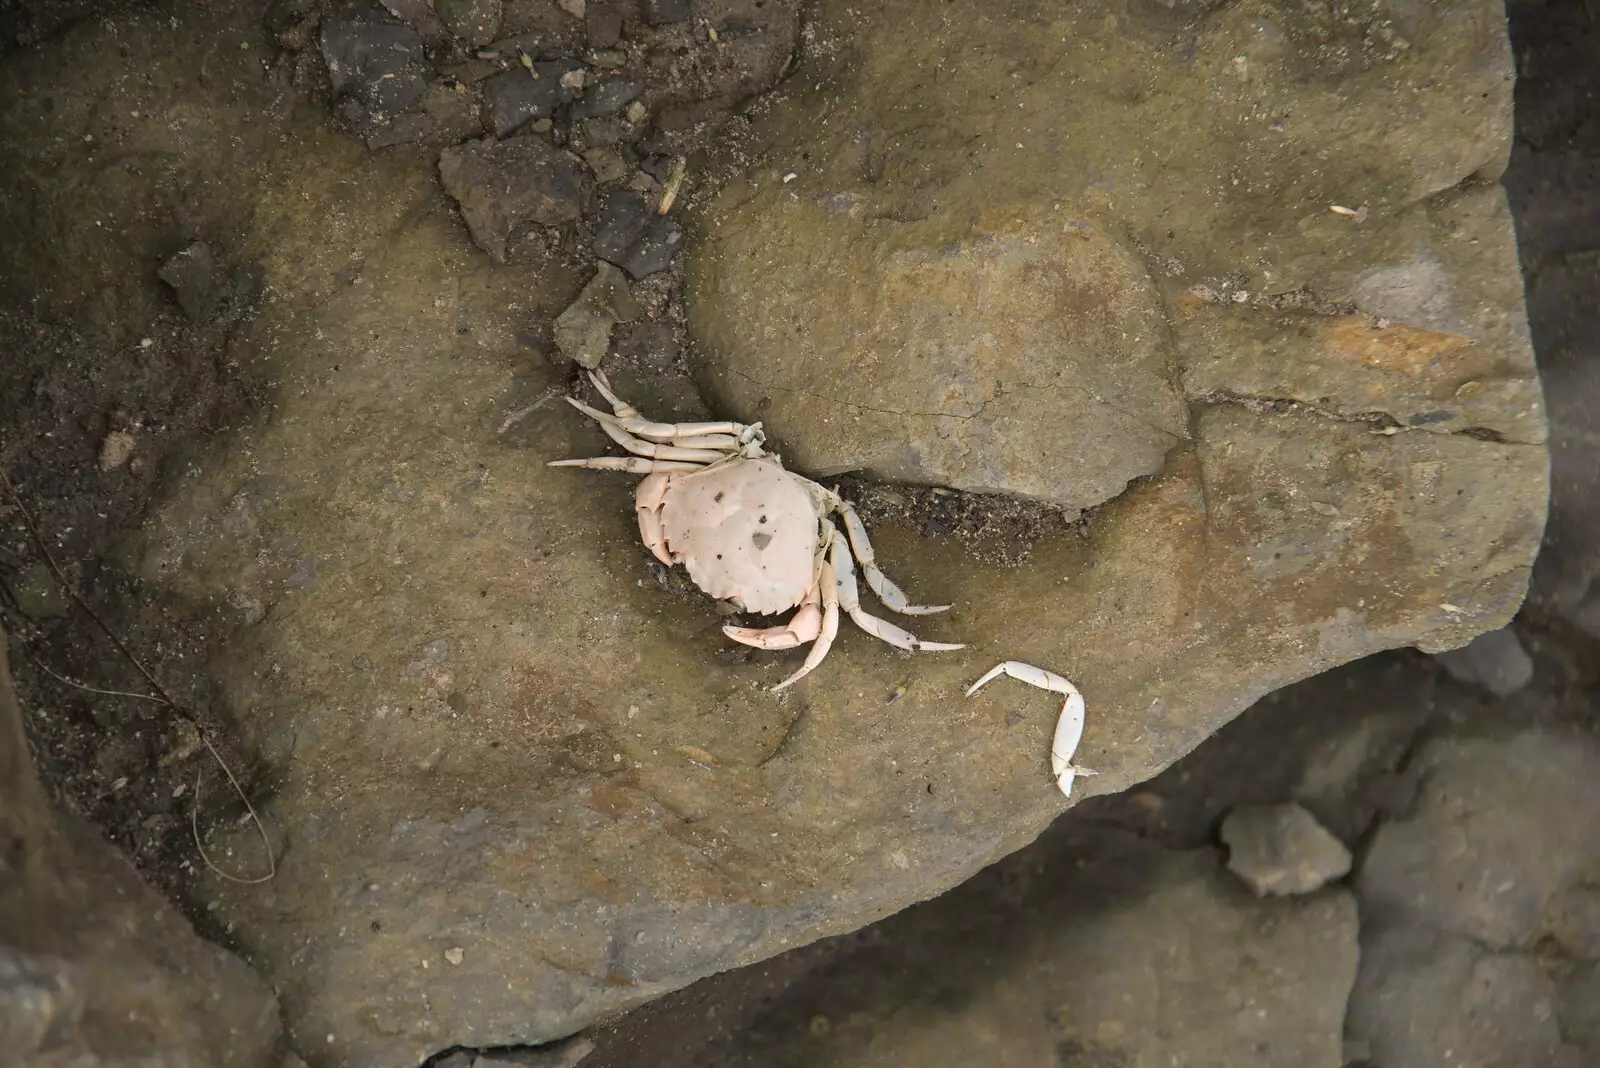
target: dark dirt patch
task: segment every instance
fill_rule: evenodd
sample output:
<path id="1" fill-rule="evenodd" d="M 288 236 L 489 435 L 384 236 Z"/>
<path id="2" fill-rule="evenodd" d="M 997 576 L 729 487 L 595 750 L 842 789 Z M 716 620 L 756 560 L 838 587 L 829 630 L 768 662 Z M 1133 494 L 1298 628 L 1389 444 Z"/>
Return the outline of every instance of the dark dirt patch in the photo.
<path id="1" fill-rule="evenodd" d="M 0 617 L 10 638 L 17 688 L 42 777 L 59 802 L 90 819 L 131 856 L 148 878 L 171 894 L 196 863 L 189 814 L 197 775 L 203 772 L 208 785 L 207 818 L 230 817 L 232 800 L 195 727 L 201 728 L 227 753 L 226 732 L 211 705 L 205 627 L 155 601 L 115 558 L 117 541 L 141 522 L 166 485 L 183 475 L 185 449 L 252 413 L 251 392 L 226 363 L 226 324 L 194 325 L 173 309 L 148 325 L 145 337 L 131 349 L 28 314 L 0 308 L 0 350 L 7 354 L 7 372 L 0 379 L 0 465 L 12 489 L 0 489 Z M 182 716 L 160 701 L 92 692 L 84 687 L 151 696 L 151 685 L 62 584 L 64 578 L 185 711 Z M 237 773 L 248 770 L 229 752 Z"/>

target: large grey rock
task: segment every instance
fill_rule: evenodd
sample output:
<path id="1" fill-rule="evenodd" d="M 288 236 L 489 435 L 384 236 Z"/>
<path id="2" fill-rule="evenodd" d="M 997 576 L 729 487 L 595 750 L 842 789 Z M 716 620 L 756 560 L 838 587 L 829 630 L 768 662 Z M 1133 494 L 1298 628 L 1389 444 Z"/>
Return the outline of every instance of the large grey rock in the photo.
<path id="1" fill-rule="evenodd" d="M 33 769 L 11 683 L 4 634 L 0 631 L 0 840 L 6 844 L 0 860 L 0 1045 L 0 1061 L 18 1068 L 37 1068 L 159 1065 L 163 1068 L 274 1068 L 280 1064 L 278 1007 L 268 986 L 234 955 L 198 937 L 185 919 L 141 880 L 131 866 L 80 818 L 52 811 Z"/>
<path id="2" fill-rule="evenodd" d="M 1595 1016 L 1575 995 L 1583 971 L 1600 951 L 1600 902 L 1594 901 L 1594 880 L 1600 873 L 1600 745 L 1590 733 L 1543 727 L 1518 733 L 1444 737 L 1429 743 L 1414 762 L 1421 790 L 1411 813 L 1384 823 L 1374 837 L 1355 881 L 1364 920 L 1362 969 L 1352 998 L 1350 1028 L 1385 1068 L 1419 1068 L 1444 1063 L 1572 1066 L 1592 1063 L 1600 1048 L 1578 1046 Z M 1568 1029 L 1561 1012 L 1574 1014 Z"/>
<path id="3" fill-rule="evenodd" d="M 1168 851 L 1126 832 L 1066 836 L 1051 832 L 1048 849 L 1014 857 L 941 899 L 915 907 L 877 926 L 861 940 L 842 939 L 791 954 L 771 965 L 776 990 L 762 974 L 719 977 L 707 983 L 706 1004 L 717 1012 L 696 1011 L 690 990 L 656 1023 L 646 1012 L 597 1037 L 596 1068 L 616 1068 L 643 1060 L 665 1068 L 936 1068 L 1061 1066 L 1065 1068 L 1274 1065 L 1340 1068 L 1344 1013 L 1357 964 L 1357 915 L 1350 892 L 1335 889 L 1296 899 L 1258 900 L 1236 884 L 1213 849 Z M 741 997 L 753 985 L 761 999 Z"/>
<path id="4" fill-rule="evenodd" d="M 854 203 L 854 194 L 829 187 L 827 201 L 812 187 L 804 201 L 764 198 L 745 208 L 757 225 L 735 228 L 690 269 L 698 273 L 695 322 L 713 357 L 708 374 L 718 397 L 734 410 L 764 417 L 792 462 L 819 474 L 860 468 L 873 476 L 986 492 L 1011 492 L 1083 509 L 1117 496 L 1131 480 L 1160 471 L 1168 451 L 1187 436 L 1185 411 L 1173 372 L 1174 358 L 1157 288 L 1140 258 L 1106 231 L 1065 212 L 1012 212 L 957 228 L 941 217 L 928 224 L 858 221 L 834 200 Z"/>
<path id="5" fill-rule="evenodd" d="M 1059 702 L 1021 686 L 961 694 L 993 661 L 1011 656 L 1067 672 L 1088 696 L 1084 794 L 1146 780 L 1269 689 L 1377 649 L 1415 643 L 1448 648 L 1507 621 L 1521 595 L 1543 514 L 1541 447 L 1430 427 L 1388 436 L 1338 410 L 1222 395 L 1184 401 L 1184 441 L 1078 530 L 1044 529 L 1025 568 L 1003 569 L 896 520 L 874 525 L 879 560 L 913 594 L 957 606 L 918 625 L 929 637 L 971 641 L 966 652 L 912 659 L 846 630 L 821 670 L 782 697 L 766 693 L 801 654 L 750 652 L 727 643 L 713 604 L 654 573 L 639 542 L 627 477 L 543 466 L 547 460 L 609 451 L 609 439 L 557 400 L 568 380 L 533 348 L 582 278 L 541 243 L 499 265 L 473 246 L 427 167 L 401 153 L 373 154 L 335 134 L 237 53 L 254 20 L 211 4 L 173 38 L 167 20 L 127 13 L 6 61 L 0 181 L 0 279 L 37 289 L 51 313 L 113 315 L 153 260 L 138 220 L 176 188 L 186 217 L 225 216 L 226 259 L 256 265 L 266 298 L 228 353 L 269 398 L 256 417 L 187 458 L 171 495 L 117 556 L 167 603 L 216 629 L 215 705 L 271 790 L 260 809 L 284 848 L 278 877 L 260 888 L 209 882 L 196 897 L 278 987 L 293 1043 L 312 1068 L 411 1064 L 447 1047 L 543 1043 L 702 976 L 863 924 L 942 891 L 1033 838 L 1066 804 L 1049 781 L 1046 753 Z M 1003 205 L 1027 174 L 1084 201 L 1085 164 L 1097 175 L 1088 241 L 1123 292 L 1129 325 L 1167 324 L 1174 360 L 1209 337 L 1218 347 L 1279 309 L 1181 300 L 1193 284 L 1270 259 L 1274 278 L 1345 294 L 1368 269 L 1412 263 L 1418 243 L 1434 248 L 1479 345 L 1495 346 L 1508 383 L 1527 379 L 1510 234 L 1494 190 L 1466 181 L 1503 134 L 1503 63 L 1499 36 L 1425 27 L 1378 75 L 1329 68 L 1279 35 L 1266 81 L 1238 79 L 1231 61 L 1267 38 L 1239 9 L 1221 9 L 1194 65 L 1165 55 L 1118 7 L 1071 9 L 1057 35 L 1011 23 L 1006 8 L 962 2 L 915 21 L 897 3 L 852 16 L 825 4 L 817 28 L 825 43 L 847 25 L 869 62 L 835 89 L 884 94 L 917 65 L 871 59 L 891 29 L 922 25 L 917 47 L 953 56 L 989 48 L 985 62 L 954 64 L 963 84 L 928 83 L 912 135 L 883 143 L 886 175 L 917 172 L 928 156 L 892 157 L 918 139 L 943 144 L 938 108 L 992 97 L 1006 123 L 1087 122 L 1022 170 L 998 169 L 999 156 L 942 155 L 937 177 L 981 169 Z M 1275 159 L 1268 122 L 1225 139 L 1213 117 L 1264 85 L 1306 125 L 1273 168 L 1227 177 L 1242 159 Z M 83 130 L 114 122 L 119 152 L 160 154 L 163 168 L 94 168 L 95 213 L 81 212 L 81 187 L 36 176 L 78 173 Z M 1139 239 L 1163 256 L 1141 282 L 1123 198 L 1167 197 L 1175 216 Z M 1009 57 L 1049 73 L 1063 35 L 1082 90 L 1045 80 L 1017 97 Z M 1354 109 L 1322 111 L 1297 95 L 1295 67 L 1341 89 Z M 1375 207 L 1363 225 L 1325 211 L 1322 181 Z M 123 112 L 166 114 L 181 86 L 184 124 L 132 123 Z M 762 412 L 778 442 L 822 437 Z M 1290 180 L 1311 183 L 1295 210 L 1279 206 Z M 1152 167 L 1150 123 L 1174 146 Z M 636 396 L 650 414 L 675 415 L 645 387 Z M 1136 396 L 1174 397 L 1171 376 Z"/>
<path id="6" fill-rule="evenodd" d="M 1470 939 L 1421 924 L 1362 932 L 1361 967 L 1350 1001 L 1349 1029 L 1359 1046 L 1368 1052 L 1368 1063 L 1388 1068 L 1435 1068 L 1440 1065 L 1469 1064 L 1477 1068 L 1579 1068 L 1594 1063 L 1579 1047 L 1564 1041 L 1556 984 L 1532 956 L 1488 949 Z"/>

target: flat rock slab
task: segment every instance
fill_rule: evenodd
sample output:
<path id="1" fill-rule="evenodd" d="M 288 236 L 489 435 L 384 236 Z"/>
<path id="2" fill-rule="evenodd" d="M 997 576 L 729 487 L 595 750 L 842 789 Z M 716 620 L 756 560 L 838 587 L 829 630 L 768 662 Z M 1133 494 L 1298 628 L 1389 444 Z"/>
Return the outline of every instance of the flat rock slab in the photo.
<path id="1" fill-rule="evenodd" d="M 1154 775 L 1268 690 L 1383 647 L 1452 648 L 1507 621 L 1521 599 L 1545 514 L 1542 414 L 1529 403 L 1486 429 L 1415 420 L 1411 401 L 1376 420 L 1333 397 L 1311 403 L 1185 383 L 1204 355 L 1305 311 L 1254 301 L 1263 275 L 1344 301 L 1370 269 L 1407 266 L 1427 246 L 1450 285 L 1415 329 L 1458 333 L 1497 362 L 1472 376 L 1491 397 L 1533 396 L 1510 228 L 1497 190 L 1467 177 L 1494 162 L 1508 128 L 1508 61 L 1488 2 L 1427 16 L 1398 57 L 1347 69 L 1257 22 L 1301 17 L 1231 6 L 1187 36 L 1091 5 L 1040 26 L 984 4 L 887 5 L 863 14 L 824 4 L 817 28 L 827 42 L 848 29 L 853 65 L 834 76 L 835 118 L 799 100 L 762 119 L 773 139 L 806 131 L 817 164 L 717 201 L 725 234 L 784 217 L 752 197 L 797 198 L 808 218 L 933 231 L 917 212 L 989 189 L 996 210 L 949 223 L 950 264 L 925 239 L 905 246 L 896 285 L 965 276 L 1011 311 L 1007 334 L 1079 361 L 1061 380 L 982 375 L 932 406 L 926 381 L 877 397 L 891 354 L 859 351 L 862 378 L 788 380 L 743 349 L 743 374 L 878 407 L 1020 420 L 968 433 L 970 469 L 992 482 L 983 455 L 1011 457 L 1024 425 L 1099 506 L 1081 528 L 1044 535 L 1024 568 L 1006 570 L 899 522 L 874 527 L 879 560 L 912 597 L 957 606 L 918 628 L 966 651 L 910 658 L 848 629 L 821 670 L 780 697 L 767 692 L 801 657 L 731 646 L 709 601 L 656 578 L 638 538 L 628 477 L 543 466 L 547 460 L 608 452 L 609 439 L 558 400 L 568 379 L 524 340 L 585 282 L 551 253 L 497 265 L 473 245 L 430 166 L 406 154 L 371 154 L 283 96 L 237 46 L 261 31 L 233 9 L 197 11 L 176 38 L 166 20 L 126 13 L 5 61 L 0 190 L 0 275 L 63 317 L 142 305 L 165 228 L 134 224 L 160 205 L 206 219 L 220 258 L 259 270 L 264 299 L 230 341 L 229 357 L 271 397 L 258 416 L 186 459 L 169 499 L 119 555 L 144 581 L 221 629 L 214 692 L 264 785 L 257 802 L 282 858 L 275 880 L 253 888 L 214 880 L 197 899 L 279 990 L 293 1043 L 312 1068 L 413 1064 L 444 1048 L 546 1042 L 704 975 L 867 923 L 944 890 L 1034 838 L 1065 804 L 1049 780 L 1047 751 L 1059 701 L 1024 687 L 961 691 L 997 660 L 1016 658 L 1069 674 L 1089 701 L 1080 792 L 1116 790 Z M 697 288 L 701 338 L 746 337 L 710 319 L 736 315 L 780 341 L 793 329 L 748 273 L 721 297 L 709 265 Z M 82 212 L 80 187 L 35 178 L 84 165 L 83 131 L 164 167 L 93 169 L 95 212 Z M 795 458 L 850 430 L 837 425 L 759 414 Z M 855 174 L 882 174 L 859 219 L 819 206 Z M 244 827 L 215 854 L 259 871 L 259 845 Z M 1084 432 L 1076 441 L 1037 421 L 1069 403 Z M 961 109 L 991 101 L 995 132 L 975 140 Z M 950 77 L 896 48 L 907 24 Z M 861 168 L 826 165 L 860 122 Z M 1024 358 L 967 331 L 963 357 Z M 684 417 L 644 383 L 636 399 L 650 415 Z M 126 113 L 166 114 L 181 88 L 183 124 L 133 121 Z M 1364 223 L 1326 210 L 1333 196 L 1371 207 Z M 729 363 L 712 393 L 742 417 Z M 900 307 L 931 332 L 934 311 L 907 292 Z M 1025 319 L 1053 307 L 1066 343 Z M 1108 369 L 1087 366 L 1078 335 L 1094 338 Z M 831 309 L 840 321 L 868 311 L 857 295 Z M 884 279 L 866 273 L 840 291 L 874 293 Z M 868 113 L 903 117 L 898 135 L 868 123 Z M 1029 246 L 1046 221 L 1063 248 Z M 1296 88 L 1303 78 L 1332 89 L 1321 103 Z M 706 237 L 690 267 L 722 255 Z M 1455 372 L 1424 360 L 1416 376 Z"/>
<path id="2" fill-rule="evenodd" d="M 1089 507 L 1118 495 L 1131 480 L 1159 471 L 1169 450 L 1186 437 L 1186 419 L 1158 293 L 1138 256 L 1090 224 L 1055 213 L 1017 219 L 1005 214 L 953 232 L 950 224 L 870 226 L 834 204 L 760 201 L 746 207 L 759 224 L 734 231 L 691 269 L 702 275 L 694 320 L 714 356 L 710 374 L 719 399 L 736 411 L 762 414 L 788 458 L 803 469 L 824 474 L 859 469 L 875 477 L 1030 496 L 1075 508 Z"/>
<path id="3" fill-rule="evenodd" d="M 463 219 L 478 244 L 498 262 L 505 262 L 508 243 L 518 231 L 536 225 L 557 225 L 577 219 L 592 190 L 593 176 L 585 162 L 570 152 L 552 147 L 543 136 L 520 136 L 498 141 L 487 139 L 470 141 L 443 151 L 439 161 L 439 174 L 442 185 L 459 204 Z"/>

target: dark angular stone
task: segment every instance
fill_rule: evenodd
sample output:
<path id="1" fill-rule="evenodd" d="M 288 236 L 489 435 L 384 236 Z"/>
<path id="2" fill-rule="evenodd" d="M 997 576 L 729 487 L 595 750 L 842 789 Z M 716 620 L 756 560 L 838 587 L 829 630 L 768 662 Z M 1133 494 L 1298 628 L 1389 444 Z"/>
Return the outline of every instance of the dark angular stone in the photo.
<path id="1" fill-rule="evenodd" d="M 690 0 L 643 0 L 643 11 L 645 19 L 652 27 L 679 22 L 688 18 L 691 12 Z"/>
<path id="2" fill-rule="evenodd" d="M 641 238 L 632 245 L 620 265 L 630 275 L 637 280 L 667 269 L 683 246 L 683 231 L 677 221 L 669 216 L 656 215 L 652 217 Z"/>
<path id="3" fill-rule="evenodd" d="M 650 222 L 651 212 L 644 199 L 635 192 L 619 190 L 606 195 L 591 247 L 594 254 L 599 258 L 620 266 L 626 258 L 629 248 L 643 236 Z"/>
<path id="4" fill-rule="evenodd" d="M 573 106 L 572 112 L 575 118 L 589 118 L 607 116 L 617 113 L 640 94 L 642 87 L 638 82 L 620 78 L 607 78 L 587 89 L 583 99 Z"/>
<path id="5" fill-rule="evenodd" d="M 372 123 L 383 123 L 419 104 L 425 91 L 422 39 L 414 30 L 392 19 L 387 11 L 376 3 L 362 2 L 336 10 L 323 21 L 321 47 L 336 97 L 355 106 L 359 119 Z"/>
<path id="6" fill-rule="evenodd" d="M 204 322 L 214 317 L 233 296 L 233 285 L 226 272 L 216 261 L 209 247 L 204 242 L 195 242 L 167 260 L 157 272 L 158 278 L 172 288 L 176 300 L 187 317 L 196 322 Z"/>
<path id="7" fill-rule="evenodd" d="M 520 66 L 485 79 L 483 118 L 486 126 L 499 138 L 509 135 L 531 119 L 550 117 L 559 106 L 572 100 L 576 93 L 560 82 L 567 73 L 584 69 L 580 64 L 567 61 L 534 62 L 531 70 Z"/>
<path id="8" fill-rule="evenodd" d="M 615 146 L 624 140 L 629 131 L 629 126 L 618 117 L 608 117 L 581 120 L 575 140 L 581 142 L 582 148 L 594 148 Z"/>
<path id="9" fill-rule="evenodd" d="M 523 136 L 497 141 L 487 139 L 470 141 L 443 151 L 439 166 L 442 185 L 458 203 L 474 240 L 498 262 L 505 262 L 507 242 L 515 231 L 529 224 L 557 225 L 577 219 L 590 195 L 593 179 L 588 167 L 575 155 L 555 148 L 538 136 Z"/>

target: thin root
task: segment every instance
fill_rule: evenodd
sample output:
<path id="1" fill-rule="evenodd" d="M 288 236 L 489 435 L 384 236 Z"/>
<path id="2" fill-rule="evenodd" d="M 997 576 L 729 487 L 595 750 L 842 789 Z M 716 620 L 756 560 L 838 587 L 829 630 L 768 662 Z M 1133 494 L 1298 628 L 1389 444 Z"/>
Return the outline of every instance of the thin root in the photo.
<path id="1" fill-rule="evenodd" d="M 252 885 L 270 881 L 276 875 L 276 859 L 263 822 L 230 768 L 210 740 L 206 732 L 179 704 L 66 577 L 13 484 L 4 470 L 0 468 L 0 486 L 18 511 L 30 535 L 55 579 L 76 604 L 88 615 L 129 663 L 137 670 L 157 696 L 96 688 L 59 676 L 32 656 L 34 664 L 63 683 L 89 692 L 154 701 L 164 704 L 195 729 L 203 744 L 220 766 L 246 808 L 263 842 L 268 862 L 268 874 L 253 879 L 230 875 L 219 868 L 210 859 L 201 843 L 198 824 L 201 773 L 197 773 L 194 802 L 191 811 L 191 827 L 198 852 L 205 865 L 218 876 L 231 882 Z"/>

